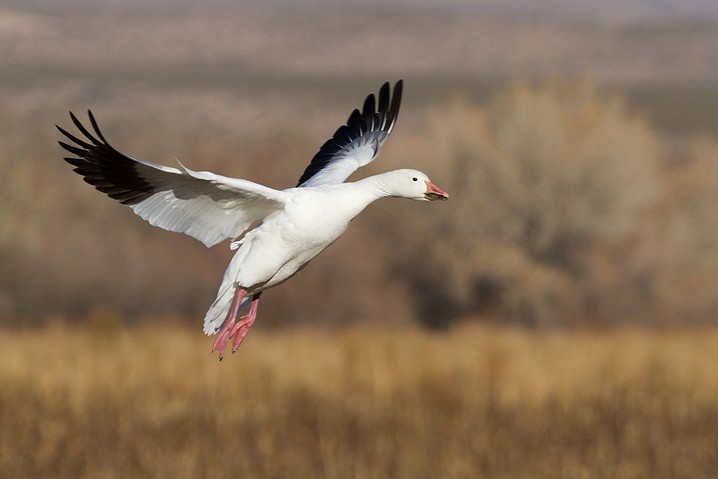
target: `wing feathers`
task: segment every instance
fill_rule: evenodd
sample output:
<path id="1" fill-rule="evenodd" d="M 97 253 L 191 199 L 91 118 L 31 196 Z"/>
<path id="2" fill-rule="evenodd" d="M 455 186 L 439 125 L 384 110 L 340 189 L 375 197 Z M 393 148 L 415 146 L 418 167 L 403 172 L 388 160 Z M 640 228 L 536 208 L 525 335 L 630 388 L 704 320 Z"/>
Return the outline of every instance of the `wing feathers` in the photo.
<path id="1" fill-rule="evenodd" d="M 384 83 L 380 90 L 379 97 L 378 112 L 384 112 L 389 111 L 389 83 Z M 399 88 L 399 98 L 401 95 L 401 84 L 404 83 L 400 81 L 394 89 Z M 381 128 L 384 128 L 386 119 L 386 115 L 382 120 Z M 396 113 L 398 113 L 398 106 Z"/>
<path id="2" fill-rule="evenodd" d="M 92 112 L 88 110 L 88 116 L 92 132 L 70 111 L 71 120 L 83 138 L 77 136 L 58 126 L 58 130 L 70 142 L 60 141 L 60 146 L 75 157 L 64 158 L 85 181 L 110 197 L 133 208 L 136 214 L 159 227 L 188 234 L 210 246 L 223 240 L 236 238 L 255 221 L 260 221 L 267 215 L 284 207 L 288 193 L 275 190 L 244 180 L 225 177 L 208 172 L 195 172 L 179 164 L 179 169 L 160 165 L 126 156 L 118 151 L 105 139 Z M 398 116 L 404 83 L 399 79 L 391 93 L 389 83 L 383 83 L 377 97 L 373 94 L 367 95 L 361 110 L 353 110 L 346 123 L 337 129 L 333 136 L 325 142 L 305 170 L 297 185 L 303 187 L 341 183 L 360 167 L 374 160 L 393 129 Z"/>
<path id="3" fill-rule="evenodd" d="M 90 133 L 74 114 L 70 113 L 73 123 L 85 138 L 81 139 L 58 126 L 58 130 L 75 145 L 60 141 L 60 146 L 75 156 L 64 158 L 85 181 L 110 197 L 133 208 L 136 214 L 156 226 L 172 231 L 185 233 L 211 246 L 225 239 L 234 239 L 253 223 L 284 206 L 286 194 L 248 181 L 224 177 L 208 172 L 194 172 L 180 164 L 180 169 L 158 165 L 126 156 L 110 145 L 102 134 L 92 113 L 88 111 L 88 115 L 94 134 Z"/>
<path id="4" fill-rule="evenodd" d="M 395 86 L 392 100 L 387 115 L 385 115 L 383 125 L 387 132 L 388 136 L 394 128 L 400 107 L 401 98 L 403 91 L 403 82 L 399 81 Z M 388 101 L 388 86 L 387 84 L 386 95 L 386 101 Z"/>
<path id="5" fill-rule="evenodd" d="M 362 118 L 361 118 L 364 122 L 364 131 L 360 132 L 363 134 L 369 131 L 373 130 L 377 116 L 375 112 L 375 98 L 373 94 L 370 94 L 366 99 L 362 111 Z"/>
<path id="6" fill-rule="evenodd" d="M 345 125 L 338 128 L 332 137 L 324 143 L 305 170 L 297 185 L 303 187 L 341 183 L 358 168 L 367 164 L 375 159 L 394 126 L 398 115 L 403 87 L 403 83 L 400 79 L 394 87 L 393 95 L 391 95 L 389 83 L 383 84 L 379 92 L 378 103 L 374 94 L 367 95 L 361 111 L 356 108 L 350 115 Z"/>

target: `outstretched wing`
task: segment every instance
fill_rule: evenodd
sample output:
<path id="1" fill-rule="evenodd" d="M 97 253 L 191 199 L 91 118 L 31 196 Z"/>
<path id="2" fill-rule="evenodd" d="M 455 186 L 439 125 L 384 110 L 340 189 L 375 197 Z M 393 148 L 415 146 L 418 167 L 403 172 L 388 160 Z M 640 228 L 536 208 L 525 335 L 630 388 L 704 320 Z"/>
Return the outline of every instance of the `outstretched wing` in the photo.
<path id="1" fill-rule="evenodd" d="M 237 238 L 253 223 L 284 207 L 286 193 L 245 180 L 225 177 L 209 172 L 194 172 L 180 164 L 178 169 L 131 158 L 119 152 L 107 142 L 100 131 L 92 113 L 87 111 L 95 135 L 91 134 L 74 115 L 70 113 L 73 123 L 86 139 L 80 139 L 58 126 L 58 130 L 75 145 L 59 142 L 62 147 L 76 157 L 64 158 L 85 181 L 110 197 L 132 208 L 135 213 L 155 226 L 192 236 L 210 247 L 224 240 Z"/>
<path id="2" fill-rule="evenodd" d="M 399 80 L 394 87 L 393 94 L 390 99 L 390 85 L 386 82 L 380 89 L 377 107 L 375 104 L 375 97 L 372 93 L 366 98 L 361 113 L 357 108 L 352 112 L 345 125 L 341 126 L 329 140 L 325 142 L 299 179 L 298 186 L 303 187 L 342 183 L 357 169 L 371 162 L 378 156 L 382 145 L 391 133 L 397 118 L 401 100 L 403 81 Z"/>

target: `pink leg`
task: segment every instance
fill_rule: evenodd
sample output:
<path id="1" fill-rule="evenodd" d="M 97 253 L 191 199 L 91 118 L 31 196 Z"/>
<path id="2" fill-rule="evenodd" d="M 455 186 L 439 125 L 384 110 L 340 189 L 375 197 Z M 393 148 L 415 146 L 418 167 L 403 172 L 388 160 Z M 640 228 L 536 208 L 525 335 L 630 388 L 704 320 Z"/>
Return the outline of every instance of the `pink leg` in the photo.
<path id="1" fill-rule="evenodd" d="M 223 358 L 224 350 L 228 341 L 232 334 L 234 326 L 236 322 L 236 317 L 243 298 L 247 296 L 247 292 L 245 289 L 238 287 L 233 300 L 228 316 L 213 345 L 212 352 L 219 350 L 219 356 L 220 362 Z"/>
<path id="2" fill-rule="evenodd" d="M 252 326 L 256 318 L 261 292 L 253 296 L 249 311 L 247 315 L 241 317 L 240 320 L 235 323 L 230 334 L 233 345 L 232 353 L 236 352 L 249 330 Z"/>

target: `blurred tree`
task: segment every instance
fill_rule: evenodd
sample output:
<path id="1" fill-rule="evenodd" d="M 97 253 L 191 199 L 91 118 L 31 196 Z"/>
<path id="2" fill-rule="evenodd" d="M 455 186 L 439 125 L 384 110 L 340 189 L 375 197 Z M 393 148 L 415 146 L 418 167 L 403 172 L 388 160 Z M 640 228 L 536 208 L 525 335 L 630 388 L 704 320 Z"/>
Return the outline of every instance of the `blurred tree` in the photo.
<path id="1" fill-rule="evenodd" d="M 397 230 L 405 247 L 394 257 L 396 269 L 411 287 L 421 321 L 432 327 L 445 326 L 455 315 L 496 314 L 525 324 L 542 325 L 567 322 L 597 305 L 592 277 L 607 267 L 615 273 L 629 251 L 625 249 L 617 264 L 605 265 L 606 261 L 618 259 L 607 254 L 603 261 L 589 262 L 586 257 L 600 250 L 595 246 L 623 244 L 640 228 L 639 216 L 653 205 L 659 188 L 655 173 L 657 162 L 657 141 L 648 125 L 629 111 L 620 97 L 600 95 L 591 83 L 568 84 L 556 81 L 537 87 L 519 82 L 496 94 L 485 109 L 457 99 L 433 111 L 426 144 L 416 145 L 413 155 L 431 166 L 427 168 L 452 197 L 435 215 L 423 216 L 416 228 L 440 232 L 440 241 L 426 241 L 427 234 L 408 236 Z M 437 158 L 442 162 L 437 172 Z"/>
<path id="2" fill-rule="evenodd" d="M 673 163 L 666 165 L 665 176 L 671 180 L 661 207 L 662 214 L 651 237 L 652 241 L 644 255 L 660 259 L 653 267 L 651 273 L 656 279 L 656 297 L 661 299 L 657 307 L 672 318 L 695 319 L 715 318 L 718 307 L 718 293 L 715 286 L 718 279 L 718 188 L 718 141 L 707 138 L 697 138 L 690 142 L 687 149 Z"/>

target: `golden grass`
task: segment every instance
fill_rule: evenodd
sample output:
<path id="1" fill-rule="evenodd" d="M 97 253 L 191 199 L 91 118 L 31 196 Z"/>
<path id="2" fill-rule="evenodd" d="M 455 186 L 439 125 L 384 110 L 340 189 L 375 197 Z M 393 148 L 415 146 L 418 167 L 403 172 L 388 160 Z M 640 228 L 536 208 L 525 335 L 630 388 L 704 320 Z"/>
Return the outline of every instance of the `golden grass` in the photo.
<path id="1" fill-rule="evenodd" d="M 98 327 L 74 328 L 56 324 L 41 330 L 4 331 L 0 337 L 0 477 L 77 477 L 408 478 L 554 478 L 714 477 L 718 467 L 718 330 L 671 331 L 531 332 L 470 326 L 439 335 L 407 328 L 376 330 L 369 326 L 333 332 L 315 329 L 254 330 L 238 353 L 220 363 L 209 352 L 211 341 L 195 329 L 165 324 L 131 329 Z"/>

